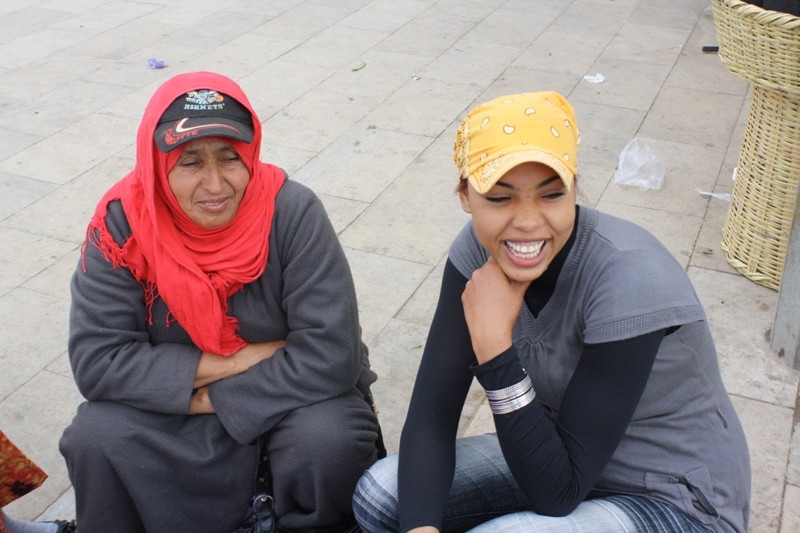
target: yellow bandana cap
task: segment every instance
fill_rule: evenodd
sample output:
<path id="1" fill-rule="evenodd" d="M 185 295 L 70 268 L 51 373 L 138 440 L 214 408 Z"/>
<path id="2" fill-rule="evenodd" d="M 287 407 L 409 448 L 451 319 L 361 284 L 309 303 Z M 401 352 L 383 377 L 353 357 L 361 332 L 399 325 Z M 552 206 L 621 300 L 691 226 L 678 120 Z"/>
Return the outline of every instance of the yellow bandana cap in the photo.
<path id="1" fill-rule="evenodd" d="M 459 170 L 461 179 L 467 179 L 478 193 L 485 194 L 510 169 L 522 163 L 535 162 L 544 164 L 556 171 L 568 189 L 572 188 L 577 167 L 577 154 L 580 137 L 574 116 L 573 108 L 565 98 L 556 92 L 544 91 L 503 96 L 477 106 L 470 111 L 458 129 L 454 149 L 454 160 Z"/>

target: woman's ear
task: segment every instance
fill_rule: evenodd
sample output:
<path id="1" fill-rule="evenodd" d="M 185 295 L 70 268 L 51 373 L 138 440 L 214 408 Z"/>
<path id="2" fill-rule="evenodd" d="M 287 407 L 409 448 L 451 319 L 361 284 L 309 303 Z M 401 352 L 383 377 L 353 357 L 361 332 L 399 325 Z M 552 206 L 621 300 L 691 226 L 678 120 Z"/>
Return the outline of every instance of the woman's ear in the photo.
<path id="1" fill-rule="evenodd" d="M 467 186 L 459 189 L 458 193 L 462 208 L 466 213 L 471 214 L 471 208 L 469 194 L 470 185 L 468 183 Z"/>

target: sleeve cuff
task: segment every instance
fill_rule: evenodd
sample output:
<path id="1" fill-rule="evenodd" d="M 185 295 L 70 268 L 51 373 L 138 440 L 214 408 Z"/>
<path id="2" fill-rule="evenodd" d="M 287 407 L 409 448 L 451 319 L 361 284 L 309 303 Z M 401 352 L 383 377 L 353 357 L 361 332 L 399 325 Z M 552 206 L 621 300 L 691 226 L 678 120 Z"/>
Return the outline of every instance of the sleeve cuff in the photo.
<path id="1" fill-rule="evenodd" d="M 512 345 L 505 351 L 493 359 L 483 364 L 473 364 L 470 368 L 474 375 L 485 390 L 497 390 L 506 388 L 519 382 L 524 379 L 527 375 L 519 360 L 516 347 Z"/>

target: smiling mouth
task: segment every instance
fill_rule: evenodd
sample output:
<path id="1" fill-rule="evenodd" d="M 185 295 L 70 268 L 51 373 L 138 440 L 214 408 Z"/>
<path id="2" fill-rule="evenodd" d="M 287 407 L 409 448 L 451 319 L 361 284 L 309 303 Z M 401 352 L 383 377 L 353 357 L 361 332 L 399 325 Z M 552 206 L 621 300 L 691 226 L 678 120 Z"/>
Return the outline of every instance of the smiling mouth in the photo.
<path id="1" fill-rule="evenodd" d="M 509 251 L 515 256 L 521 259 L 533 259 L 540 253 L 545 241 L 541 239 L 540 241 L 518 242 L 504 241 L 504 244 Z"/>
<path id="2" fill-rule="evenodd" d="M 228 198 L 222 198 L 224 199 L 208 200 L 199 202 L 203 207 L 211 209 L 215 209 L 220 207 L 226 204 Z"/>

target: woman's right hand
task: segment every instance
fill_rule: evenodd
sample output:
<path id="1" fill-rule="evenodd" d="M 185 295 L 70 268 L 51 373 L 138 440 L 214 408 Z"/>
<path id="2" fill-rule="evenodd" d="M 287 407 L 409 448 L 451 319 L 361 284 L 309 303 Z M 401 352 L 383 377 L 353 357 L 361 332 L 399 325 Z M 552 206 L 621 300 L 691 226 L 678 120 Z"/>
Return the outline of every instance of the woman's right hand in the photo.
<path id="1" fill-rule="evenodd" d="M 202 352 L 194 383 L 194 388 L 199 388 L 229 376 L 245 372 L 252 366 L 273 356 L 277 350 L 285 346 L 285 339 L 260 343 L 252 343 L 245 346 L 233 354 L 226 357 L 206 352 Z"/>
<path id="2" fill-rule="evenodd" d="M 531 281 L 519 282 L 509 279 L 494 258 L 490 256 L 483 266 L 475 270 L 466 285 L 462 297 L 464 312 L 477 361 L 482 365 L 499 355 L 513 344 L 512 332 L 523 302 L 525 292 Z"/>
<path id="3" fill-rule="evenodd" d="M 407 533 L 439 533 L 439 530 L 437 528 L 430 526 L 424 526 L 422 527 L 415 528 L 413 529 L 408 531 Z"/>

